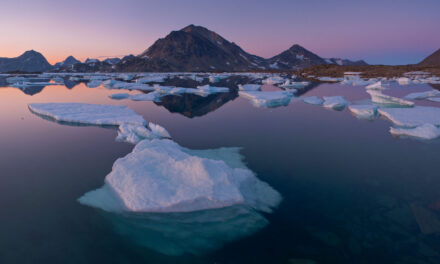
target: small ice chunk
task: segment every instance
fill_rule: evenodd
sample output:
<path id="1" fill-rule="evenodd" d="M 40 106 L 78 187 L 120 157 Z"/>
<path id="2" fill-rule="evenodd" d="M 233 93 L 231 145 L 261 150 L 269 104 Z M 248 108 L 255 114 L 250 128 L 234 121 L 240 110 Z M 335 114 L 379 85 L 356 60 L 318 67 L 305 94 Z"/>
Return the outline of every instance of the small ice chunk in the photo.
<path id="1" fill-rule="evenodd" d="M 80 203 L 110 211 L 123 212 L 187 212 L 227 207 L 235 205 L 245 205 L 260 211 L 270 212 L 272 208 L 278 205 L 281 199 L 281 195 L 266 183 L 261 181 L 239 160 L 240 167 L 232 166 L 238 162 L 229 160 L 237 157 L 238 148 L 223 148 L 219 150 L 200 150 L 194 151 L 182 147 L 169 139 L 153 139 L 140 141 L 131 153 L 115 162 L 111 173 L 106 176 L 104 187 L 87 193 L 79 199 Z"/>
<path id="2" fill-rule="evenodd" d="M 155 91 L 156 92 L 151 92 L 147 94 L 143 93 L 141 94 L 131 95 L 129 98 L 134 101 L 152 101 L 156 102 L 160 101 L 160 97 L 161 97 L 159 93 Z"/>
<path id="3" fill-rule="evenodd" d="M 92 104 L 78 103 L 35 103 L 33 104 L 29 104 L 29 109 L 34 113 L 43 116 L 55 119 L 56 121 L 92 125 L 120 125 L 126 123 L 140 125 L 145 125 L 146 123 L 143 117 L 136 113 L 132 110 L 125 106 Z"/>
<path id="4" fill-rule="evenodd" d="M 440 137 L 440 128 L 435 126 L 435 125 L 427 123 L 416 127 L 414 128 L 399 128 L 391 127 L 390 129 L 390 133 L 395 136 L 398 136 L 411 137 L 429 140 L 434 139 Z"/>
<path id="5" fill-rule="evenodd" d="M 258 91 L 241 91 L 240 90 L 239 95 L 251 100 L 254 106 L 259 107 L 267 107 L 269 108 L 281 106 L 285 106 L 289 104 L 292 96 L 293 96 L 292 93 L 284 91 L 274 91 L 270 92 Z"/>
<path id="6" fill-rule="evenodd" d="M 126 93 L 115 93 L 117 94 L 113 94 L 109 96 L 112 100 L 113 99 L 117 100 L 126 99 L 130 97 L 130 94 Z"/>
<path id="7" fill-rule="evenodd" d="M 440 126 L 440 108 L 436 107 L 422 106 L 416 106 L 412 108 L 379 108 L 378 110 L 379 114 L 387 118 L 395 124 L 395 125 L 403 127 L 415 127 L 423 125 L 427 123 L 434 124 L 432 125 Z"/>
<path id="8" fill-rule="evenodd" d="M 401 78 L 397 78 L 396 81 L 397 81 L 399 85 L 409 85 L 411 83 L 411 79 L 410 79 L 406 77 L 399 77 Z"/>
<path id="9" fill-rule="evenodd" d="M 414 100 L 420 100 L 432 97 L 438 96 L 440 95 L 440 91 L 436 90 L 433 90 L 429 91 L 421 92 L 411 93 L 404 97 L 405 99 Z"/>
<path id="10" fill-rule="evenodd" d="M 239 84 L 238 87 L 240 91 L 260 91 L 261 89 L 261 85 L 257 84 L 245 84 L 243 85 Z"/>
<path id="11" fill-rule="evenodd" d="M 386 95 L 379 91 L 373 90 L 367 90 L 367 93 L 369 93 L 372 99 L 372 102 L 386 106 L 411 107 L 413 107 L 415 103 L 403 99 Z"/>
<path id="12" fill-rule="evenodd" d="M 366 86 L 365 88 L 371 90 L 381 90 L 385 89 L 388 85 L 388 83 L 384 83 L 383 81 L 379 81 L 377 82 Z"/>
<path id="13" fill-rule="evenodd" d="M 122 142 L 127 142 L 132 144 L 136 144 L 145 139 L 152 139 L 171 138 L 171 137 L 167 130 L 161 126 L 150 122 L 148 126 L 149 129 L 144 126 L 138 125 L 126 124 L 122 124 L 119 126 L 118 135 L 115 141 Z"/>
<path id="14" fill-rule="evenodd" d="M 171 137 L 168 131 L 163 127 L 157 124 L 155 124 L 151 122 L 149 122 L 149 125 L 148 125 L 151 131 L 152 135 L 156 138 L 171 138 Z"/>
<path id="15" fill-rule="evenodd" d="M 343 97 L 345 96 L 324 96 L 323 99 L 324 99 L 323 106 L 326 108 L 330 108 L 335 110 L 339 110 L 339 111 L 344 109 L 347 104 L 348 106 L 349 102 Z"/>
<path id="16" fill-rule="evenodd" d="M 303 96 L 302 101 L 305 103 L 313 105 L 322 105 L 324 101 L 324 100 L 316 96 L 311 96 L 309 97 L 304 97 Z"/>
<path id="17" fill-rule="evenodd" d="M 279 76 L 272 76 L 274 77 L 270 77 L 262 81 L 263 84 L 273 85 L 283 83 L 285 82 L 285 79 Z"/>
<path id="18" fill-rule="evenodd" d="M 371 120 L 376 119 L 378 106 L 374 105 L 351 105 L 347 107 L 353 115 L 354 114 L 357 118 L 362 119 Z"/>
<path id="19" fill-rule="evenodd" d="M 426 98 L 430 101 L 437 102 L 440 102 L 440 97 L 435 97 L 431 98 Z"/>
<path id="20" fill-rule="evenodd" d="M 91 80 L 93 81 L 89 81 L 87 84 L 87 87 L 90 88 L 95 88 L 101 85 L 102 83 L 102 81 L 100 80 Z"/>

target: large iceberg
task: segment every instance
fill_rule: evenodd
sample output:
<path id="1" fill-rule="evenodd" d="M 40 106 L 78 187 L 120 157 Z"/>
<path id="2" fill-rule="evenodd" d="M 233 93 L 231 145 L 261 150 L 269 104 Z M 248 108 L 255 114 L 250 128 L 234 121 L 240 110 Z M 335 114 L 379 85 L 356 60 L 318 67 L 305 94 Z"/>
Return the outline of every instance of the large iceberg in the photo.
<path id="1" fill-rule="evenodd" d="M 361 119 L 371 120 L 376 119 L 378 106 L 374 105 L 351 105 L 349 106 L 348 107 L 349 111 L 358 118 Z"/>
<path id="2" fill-rule="evenodd" d="M 429 91 L 421 92 L 411 93 L 404 97 L 405 99 L 414 100 L 420 100 L 432 97 L 438 96 L 440 95 L 440 91 L 436 90 L 433 90 Z"/>
<path id="3" fill-rule="evenodd" d="M 251 100 L 252 104 L 257 107 L 268 107 L 268 108 L 281 106 L 285 106 L 289 104 L 292 96 L 293 96 L 293 94 L 289 92 L 285 91 L 273 91 L 269 92 L 261 91 L 241 91 L 240 90 L 239 95 Z"/>
<path id="4" fill-rule="evenodd" d="M 343 97 L 345 96 L 324 96 L 323 99 L 324 99 L 323 106 L 326 108 L 330 108 L 335 110 L 339 110 L 339 111 L 344 109 L 347 104 L 348 106 L 349 102 Z"/>
<path id="5" fill-rule="evenodd" d="M 371 97 L 372 102 L 386 106 L 409 107 L 413 107 L 415 103 L 403 99 L 386 95 L 379 91 L 373 90 L 367 90 L 367 93 L 369 93 Z"/>
<path id="6" fill-rule="evenodd" d="M 440 137 L 440 128 L 432 124 L 427 123 L 422 125 L 421 125 L 414 128 L 399 128 L 391 127 L 390 129 L 390 133 L 395 136 L 411 137 L 429 140 L 434 139 Z"/>
<path id="7" fill-rule="evenodd" d="M 257 210 L 268 212 L 280 202 L 282 196 L 267 184 L 261 181 L 242 163 L 238 148 L 223 148 L 215 150 L 191 150 L 180 146 L 176 143 L 167 139 L 154 139 L 150 140 L 143 140 L 135 146 L 133 152 L 115 162 L 111 173 L 106 176 L 104 186 L 99 189 L 87 193 L 79 199 L 81 203 L 108 211 L 117 212 L 186 212 L 227 207 L 235 205 L 244 205 Z"/>
<path id="8" fill-rule="evenodd" d="M 428 123 L 433 125 L 440 126 L 440 108 L 436 107 L 422 106 L 416 106 L 412 108 L 381 108 L 378 110 L 379 114 L 387 118 L 392 121 L 395 125 L 403 127 L 407 127 L 411 128 L 423 125 Z"/>
<path id="9" fill-rule="evenodd" d="M 33 104 L 29 104 L 29 108 L 32 112 L 45 117 L 51 118 L 57 121 L 63 122 L 92 125 L 119 125 L 124 124 L 145 125 L 146 122 L 143 117 L 125 106 L 92 104 L 78 103 L 35 103 Z"/>

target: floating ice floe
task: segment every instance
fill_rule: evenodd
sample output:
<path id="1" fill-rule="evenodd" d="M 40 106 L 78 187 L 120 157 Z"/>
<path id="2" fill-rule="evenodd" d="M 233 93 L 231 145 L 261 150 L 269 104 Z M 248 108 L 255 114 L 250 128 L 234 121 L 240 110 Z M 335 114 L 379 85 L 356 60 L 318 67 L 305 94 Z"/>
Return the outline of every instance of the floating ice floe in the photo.
<path id="1" fill-rule="evenodd" d="M 349 102 L 343 97 L 345 96 L 325 96 L 324 95 L 323 100 L 324 98 L 323 107 L 328 108 L 334 109 L 335 110 L 339 110 L 339 111 L 344 109 L 347 104 L 348 106 Z"/>
<path id="2" fill-rule="evenodd" d="M 167 76 L 159 75 L 160 76 L 156 76 L 144 77 L 136 80 L 137 83 L 154 83 L 152 82 L 159 83 L 164 82 L 166 78 L 168 78 Z"/>
<path id="3" fill-rule="evenodd" d="M 57 121 L 63 122 L 92 125 L 118 125 L 125 124 L 146 125 L 144 118 L 125 106 L 91 104 L 79 103 L 36 103 L 34 104 L 29 104 L 29 108 L 32 112 L 45 117 L 51 118 Z"/>
<path id="4" fill-rule="evenodd" d="M 402 127 L 412 128 L 423 125 L 428 123 L 433 125 L 440 126 L 440 108 L 436 107 L 424 106 L 416 106 L 412 108 L 379 108 L 378 110 L 379 114 L 387 118 L 396 125 Z"/>
<path id="5" fill-rule="evenodd" d="M 129 98 L 134 101 L 150 101 L 159 102 L 160 100 L 161 94 L 156 91 L 145 94 L 146 93 L 131 95 Z"/>
<path id="6" fill-rule="evenodd" d="M 257 107 L 267 107 L 269 108 L 288 105 L 290 103 L 291 97 L 294 95 L 290 92 L 284 91 L 273 91 L 269 92 L 261 91 L 241 91 L 240 90 L 239 95 L 251 100 L 252 104 Z"/>
<path id="7" fill-rule="evenodd" d="M 349 105 L 348 108 L 353 115 L 360 119 L 372 120 L 376 118 L 378 106 L 374 105 Z"/>
<path id="8" fill-rule="evenodd" d="M 309 97 L 304 97 L 303 96 L 302 101 L 305 103 L 313 105 L 322 105 L 324 101 L 324 100 L 316 96 L 311 96 Z"/>
<path id="9" fill-rule="evenodd" d="M 305 81 L 301 82 L 291 82 L 290 80 L 286 80 L 283 84 L 279 86 L 280 88 L 289 89 L 303 89 L 308 85 L 311 83 Z"/>
<path id="10" fill-rule="evenodd" d="M 377 82 L 366 86 L 365 88 L 371 90 L 381 90 L 386 89 L 387 86 L 389 86 L 389 84 L 382 81 L 379 81 Z"/>
<path id="11" fill-rule="evenodd" d="M 149 91 L 153 91 L 156 89 L 153 87 L 145 84 L 131 83 L 121 81 L 113 80 L 107 80 L 101 83 L 107 88 L 110 89 L 125 89 L 130 90 Z"/>
<path id="12" fill-rule="evenodd" d="M 440 137 L 440 128 L 432 124 L 428 123 L 421 125 L 414 128 L 399 128 L 391 127 L 390 129 L 390 133 L 395 136 L 411 137 L 423 139 L 430 140 Z"/>
<path id="13" fill-rule="evenodd" d="M 369 93 L 373 102 L 382 105 L 386 106 L 403 107 L 413 107 L 415 103 L 403 99 L 386 95 L 379 91 L 373 90 L 367 90 L 367 93 Z"/>
<path id="14" fill-rule="evenodd" d="M 79 199 L 81 203 L 108 211 L 119 212 L 186 212 L 227 207 L 235 205 L 245 205 L 260 211 L 270 212 L 273 207 L 277 206 L 281 199 L 281 195 L 267 184 L 259 180 L 242 162 L 237 148 L 223 148 L 215 150 L 192 150 L 184 148 L 171 140 L 163 139 L 144 140 L 137 144 L 132 152 L 114 163 L 111 173 L 106 176 L 104 187 L 87 193 Z"/>
<path id="15" fill-rule="evenodd" d="M 7 80 L 6 81 L 9 83 L 15 83 L 24 82 L 28 81 L 28 79 L 24 77 L 9 77 L 5 79 Z"/>
<path id="16" fill-rule="evenodd" d="M 223 87 L 216 87 L 208 85 L 204 85 L 202 86 L 197 86 L 197 88 L 199 91 L 199 93 L 205 94 L 210 95 L 208 94 L 220 93 L 224 93 L 229 92 L 229 88 Z"/>
<path id="17" fill-rule="evenodd" d="M 433 90 L 429 91 L 421 92 L 411 93 L 404 97 L 405 99 L 414 100 L 419 100 L 426 99 L 432 97 L 438 96 L 440 95 L 440 91 L 436 90 Z"/>
<path id="18" fill-rule="evenodd" d="M 426 98 L 430 101 L 437 102 L 440 102 L 440 97 L 434 97 L 430 98 Z"/>
<path id="19" fill-rule="evenodd" d="M 171 137 L 167 130 L 161 126 L 150 122 L 147 129 L 145 126 L 129 124 L 122 124 L 119 126 L 118 135 L 115 141 L 131 143 L 132 144 L 136 144 L 145 139 L 152 139 L 171 138 Z"/>
<path id="20" fill-rule="evenodd" d="M 401 78 L 397 78 L 396 80 L 399 85 L 407 85 L 411 84 L 411 79 L 406 77 L 399 77 Z"/>
<path id="21" fill-rule="evenodd" d="M 239 84 L 238 87 L 240 91 L 260 91 L 261 89 L 261 85 L 257 84 L 242 84 L 244 85 Z"/>
<path id="22" fill-rule="evenodd" d="M 136 76 L 136 74 L 123 73 L 125 74 L 121 74 L 118 76 L 121 80 L 122 79 L 126 81 L 130 81 L 133 80 Z"/>
<path id="23" fill-rule="evenodd" d="M 285 82 L 285 79 L 279 76 L 274 76 L 263 80 L 262 83 L 264 84 L 273 85 L 283 83 Z"/>
<path id="24" fill-rule="evenodd" d="M 329 77 L 325 77 L 325 76 L 323 77 L 318 77 L 317 79 L 324 82 L 339 82 L 343 81 L 343 78 Z"/>
<path id="25" fill-rule="evenodd" d="M 86 85 L 87 85 L 87 87 L 91 88 L 95 88 L 101 85 L 102 83 L 102 81 L 100 80 L 91 80 L 93 81 L 89 81 Z"/>
<path id="26" fill-rule="evenodd" d="M 10 86 L 18 88 L 23 88 L 35 86 L 45 86 L 54 85 L 58 85 L 58 83 L 40 82 L 18 82 L 20 83 L 15 83 Z"/>
<path id="27" fill-rule="evenodd" d="M 115 93 L 117 94 L 113 94 L 109 95 L 110 98 L 116 100 L 126 99 L 130 97 L 130 94 L 126 93 Z"/>

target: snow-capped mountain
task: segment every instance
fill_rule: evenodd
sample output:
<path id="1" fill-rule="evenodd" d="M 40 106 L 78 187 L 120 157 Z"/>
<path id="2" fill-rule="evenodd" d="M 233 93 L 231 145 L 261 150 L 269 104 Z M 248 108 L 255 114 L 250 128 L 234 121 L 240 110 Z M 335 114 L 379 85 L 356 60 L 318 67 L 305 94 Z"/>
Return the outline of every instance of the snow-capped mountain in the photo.
<path id="1" fill-rule="evenodd" d="M 54 66 L 55 67 L 62 67 L 71 66 L 78 63 L 82 63 L 81 62 L 72 56 L 68 56 L 64 61 L 56 63 Z"/>

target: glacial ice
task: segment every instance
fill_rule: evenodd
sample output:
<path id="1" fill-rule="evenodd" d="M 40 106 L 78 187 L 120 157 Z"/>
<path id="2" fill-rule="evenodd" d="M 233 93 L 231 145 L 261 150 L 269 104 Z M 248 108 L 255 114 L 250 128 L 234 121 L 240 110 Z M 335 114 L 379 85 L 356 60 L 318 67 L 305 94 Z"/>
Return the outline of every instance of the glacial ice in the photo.
<path id="1" fill-rule="evenodd" d="M 150 139 L 171 138 L 171 137 L 167 130 L 161 126 L 150 122 L 147 129 L 145 126 L 129 124 L 122 124 L 119 126 L 118 135 L 115 141 L 131 143 L 132 144 L 136 144 L 145 139 Z"/>
<path id="2" fill-rule="evenodd" d="M 226 207 L 236 205 L 245 205 L 260 211 L 270 212 L 273 207 L 277 206 L 281 199 L 281 195 L 265 183 L 261 181 L 239 160 L 231 160 L 238 156 L 238 148 L 224 148 L 217 150 L 202 150 L 194 151 L 182 147 L 169 139 L 155 139 L 140 141 L 131 153 L 115 162 L 111 173 L 106 176 L 104 187 L 87 193 L 79 199 L 80 203 L 100 208 L 106 211 L 121 212 L 187 212 Z M 232 166 L 237 163 L 241 166 Z M 216 154 L 221 151 L 221 155 Z"/>
<path id="3" fill-rule="evenodd" d="M 384 82 L 385 81 L 379 81 L 377 82 L 366 86 L 365 88 L 371 90 L 381 90 L 386 89 L 387 86 L 389 86 L 389 84 Z"/>
<path id="4" fill-rule="evenodd" d="M 429 91 L 421 92 L 411 93 L 404 97 L 405 99 L 414 100 L 420 100 L 432 97 L 438 96 L 440 95 L 440 91 L 436 90 L 433 90 Z"/>
<path id="5" fill-rule="evenodd" d="M 399 77 L 401 78 L 397 78 L 396 80 L 399 85 L 409 85 L 411 83 L 411 79 L 407 77 Z"/>
<path id="6" fill-rule="evenodd" d="M 369 93 L 373 102 L 382 105 L 386 106 L 403 107 L 413 107 L 415 103 L 403 99 L 386 95 L 379 91 L 375 90 L 367 90 L 367 93 Z"/>
<path id="7" fill-rule="evenodd" d="M 269 92 L 261 91 L 241 91 L 240 90 L 239 95 L 251 100 L 252 104 L 257 107 L 267 107 L 269 108 L 281 106 L 285 106 L 289 104 L 292 96 L 293 96 L 293 94 L 289 92 L 285 91 L 273 91 Z"/>
<path id="8" fill-rule="evenodd" d="M 244 85 L 239 84 L 238 87 L 240 91 L 261 91 L 261 85 L 257 84 L 242 84 Z"/>
<path id="9" fill-rule="evenodd" d="M 379 114 L 387 118 L 391 121 L 398 126 L 412 128 L 423 125 L 428 123 L 433 125 L 440 126 L 440 108 L 436 107 L 424 106 L 416 106 L 412 108 L 379 108 L 378 110 Z"/>
<path id="10" fill-rule="evenodd" d="M 36 114 L 54 119 L 57 121 L 63 122 L 83 124 L 94 125 L 120 125 L 125 123 L 139 125 L 145 125 L 146 123 L 143 117 L 133 111 L 125 106 L 124 106 L 92 104 L 78 103 L 34 103 L 28 105 L 30 110 Z"/>
<path id="11" fill-rule="evenodd" d="M 334 109 L 335 110 L 339 110 L 339 111 L 344 109 L 347 104 L 348 106 L 349 102 L 343 97 L 345 96 L 325 96 L 324 95 L 323 100 L 324 98 L 323 107 L 328 108 Z"/>
<path id="12" fill-rule="evenodd" d="M 390 129 L 390 133 L 395 136 L 411 137 L 429 140 L 434 139 L 440 137 L 440 128 L 432 124 L 428 123 L 421 125 L 414 128 L 399 128 L 391 127 Z"/>
<path id="13" fill-rule="evenodd" d="M 378 106 L 374 105 L 351 105 L 347 107 L 353 115 L 360 119 L 372 120 L 376 118 Z"/>
<path id="14" fill-rule="evenodd" d="M 305 103 L 313 105 L 322 105 L 324 101 L 324 100 L 316 96 L 311 96 L 309 97 L 304 97 L 303 96 L 302 101 Z"/>

